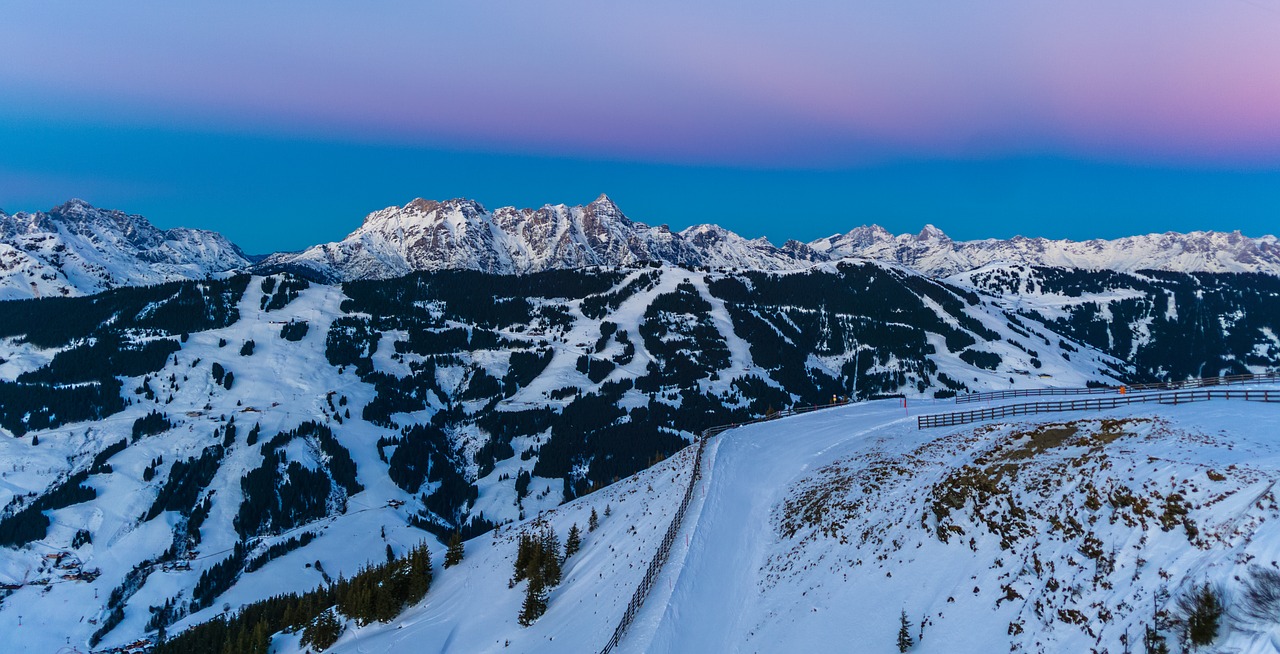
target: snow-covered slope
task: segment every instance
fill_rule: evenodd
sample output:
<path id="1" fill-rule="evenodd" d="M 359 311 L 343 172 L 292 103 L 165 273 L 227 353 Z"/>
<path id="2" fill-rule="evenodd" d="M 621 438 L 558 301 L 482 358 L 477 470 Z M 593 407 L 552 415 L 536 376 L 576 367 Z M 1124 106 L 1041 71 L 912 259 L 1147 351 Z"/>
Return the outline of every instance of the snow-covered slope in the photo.
<path id="1" fill-rule="evenodd" d="M 29 311 L 61 312 L 64 332 L 49 334 L 41 314 L 1 316 L 0 397 L 0 520 L 35 506 L 51 521 L 46 531 L 10 521 L 0 531 L 0 585 L 0 629 L 30 628 L 33 650 L 101 636 L 100 646 L 117 646 L 156 632 L 151 607 L 169 606 L 175 629 L 273 594 L 306 589 L 394 553 L 441 533 L 495 522 L 506 539 L 509 526 L 640 469 L 679 449 L 700 426 L 762 415 L 767 409 L 828 400 L 831 394 L 932 396 L 959 382 L 969 389 L 1007 388 L 1010 380 L 1070 385 L 1115 380 L 1120 362 L 1083 347 L 1067 358 L 1040 326 L 1012 329 L 1003 313 L 899 268 L 825 263 L 820 269 L 773 278 L 648 267 L 624 272 L 562 272 L 506 279 L 453 271 L 339 288 L 280 277 L 202 281 L 23 304 Z M 628 492 L 665 498 L 662 467 L 649 484 L 596 491 L 587 497 L 618 498 L 601 534 L 663 522 L 657 506 L 635 514 Z M 324 497 L 261 522 L 262 476 L 297 465 L 308 472 L 277 488 L 322 487 Z M 567 574 L 627 586 L 632 563 L 648 555 L 628 550 Z M 225 586 L 202 594 L 214 603 L 196 604 L 197 586 L 218 566 L 229 572 Z M 315 539 L 252 570 L 246 563 L 306 534 Z M 964 342 L 1000 357 L 994 368 L 976 367 L 963 356 Z M 105 388 L 128 402 L 76 399 L 85 388 Z M 342 485 L 343 457 L 349 455 L 360 490 Z M 811 284 L 833 290 L 813 295 L 787 289 Z M 601 603 L 598 630 L 615 619 Z M 1025 373 L 1037 357 L 1046 379 Z M 152 413 L 162 414 L 167 423 L 146 427 Z M 872 291 L 880 301 L 866 305 L 857 298 Z M 919 328 L 900 324 L 907 315 L 921 321 Z M 296 341 L 290 325 L 308 325 Z M 103 418 L 82 411 L 101 405 Z M 737 296 L 752 287 L 760 298 Z"/>
<path id="2" fill-rule="evenodd" d="M 453 200 L 439 202 L 417 199 L 402 207 L 392 207 L 370 214 L 359 229 L 340 242 L 318 245 L 297 254 L 276 254 L 261 263 L 260 269 L 303 268 L 329 279 L 360 279 L 383 278 L 420 270 L 463 269 L 509 274 L 591 266 L 626 266 L 650 260 L 677 265 L 778 269 L 793 267 L 794 257 L 761 239 L 749 241 L 716 226 L 699 226 L 676 234 L 664 225 L 653 227 L 628 219 L 608 197 L 603 196 L 585 206 L 548 205 L 536 210 L 504 207 L 491 213 L 472 200 Z"/>
<path id="3" fill-rule="evenodd" d="M 918 234 L 894 235 L 875 225 L 813 241 L 809 246 L 828 258 L 857 257 L 898 263 L 928 275 L 944 277 L 995 263 L 1105 270 L 1128 272 L 1148 269 L 1184 272 L 1260 272 L 1280 275 L 1280 242 L 1274 235 L 1257 238 L 1244 237 L 1240 232 L 1197 231 L 1185 234 L 1171 232 L 1128 237 L 1112 240 L 1097 239 L 1078 241 L 1017 237 L 1005 240 L 954 241 L 934 226 L 928 225 Z"/>
<path id="4" fill-rule="evenodd" d="M 1155 410 L 1140 406 L 1097 414 L 1066 414 L 948 430 L 918 431 L 913 415 L 943 407 L 881 400 L 732 430 L 714 438 L 705 455 L 703 477 L 669 562 L 618 652 L 825 651 L 895 652 L 902 612 L 916 652 L 1095 651 L 1136 651 L 1145 628 L 1152 625 L 1172 644 L 1178 640 L 1178 600 L 1206 581 L 1221 590 L 1229 612 L 1214 644 L 1224 651 L 1269 652 L 1280 633 L 1280 617 L 1249 617 L 1243 590 L 1280 564 L 1280 509 L 1272 489 L 1280 477 L 1280 446 L 1273 437 L 1280 420 L 1276 405 L 1225 401 Z M 663 465 L 601 494 L 584 497 L 545 517 L 561 535 L 595 508 L 626 506 L 628 530 L 605 523 L 566 564 L 566 580 L 550 594 L 548 612 L 530 628 L 515 622 L 524 585 L 507 586 L 516 551 L 513 534 L 532 525 L 518 525 L 470 542 L 463 566 L 443 571 L 427 599 L 388 624 L 348 628 L 331 652 L 533 652 L 594 651 L 604 643 L 635 583 L 634 558 L 644 562 L 659 540 L 682 486 L 668 483 L 666 494 L 646 492 L 671 475 Z M 276 641 L 284 652 L 300 651 L 294 639 L 284 635 Z"/>
<path id="5" fill-rule="evenodd" d="M 140 216 L 117 211 L 97 209 L 80 200 L 72 200 L 47 212 L 7 214 L 0 212 L 0 300 L 92 294 L 117 286 L 150 284 L 183 279 L 195 279 L 248 266 L 249 262 L 241 250 L 218 233 L 184 228 L 160 230 Z"/>
<path id="6" fill-rule="evenodd" d="M 1202 275 L 1150 271 L 1128 274 L 1111 271 L 1036 267 L 1020 264 L 993 264 L 948 277 L 946 282 L 980 292 L 1008 312 L 1031 317 L 1060 333 L 1081 341 L 1151 372 L 1155 378 L 1212 376 L 1271 371 L 1280 352 L 1280 340 L 1273 324 L 1280 301 L 1280 277 L 1256 273 Z M 1249 343 L 1242 347 L 1230 347 L 1227 343 Z M 1179 341 L 1184 345 L 1171 347 L 1171 340 Z M 1188 356 L 1188 351 L 1198 351 L 1200 355 Z"/>
<path id="7" fill-rule="evenodd" d="M 1061 332 L 1070 326 L 888 264 L 842 262 L 782 273 L 709 272 L 670 267 L 548 272 L 512 277 L 453 270 L 329 287 L 283 276 L 205 280 L 22 303 L 0 316 L 0 585 L 0 628 L 11 634 L 21 620 L 33 651 L 102 638 L 96 646 L 119 646 L 151 634 L 171 619 L 170 632 L 271 595 L 306 590 L 408 548 L 435 535 L 501 529 L 469 544 L 468 564 L 440 572 L 436 590 L 412 615 L 418 636 L 379 635 L 379 642 L 429 642 L 462 650 L 540 639 L 590 648 L 617 618 L 641 561 L 646 561 L 669 515 L 684 446 L 698 429 L 764 415 L 772 409 L 897 393 L 908 399 L 847 409 L 839 423 L 782 421 L 730 461 L 777 460 L 776 473 L 742 467 L 760 486 L 705 496 L 778 504 L 799 470 L 818 471 L 828 456 L 856 455 L 869 433 L 906 447 L 921 443 L 911 420 L 921 408 L 944 408 L 947 393 L 1043 385 L 1080 386 L 1145 372 Z M 521 591 L 506 588 L 514 531 L 542 512 L 561 536 L 602 501 L 612 509 L 554 593 L 545 625 L 524 629 L 512 624 Z M 1155 342 L 1201 369 L 1214 368 L 1225 354 L 1277 364 L 1280 354 L 1233 336 L 1222 350 L 1205 350 L 1203 330 L 1163 331 Z M 1221 318 L 1260 334 L 1280 332 L 1267 311 L 1246 322 L 1234 306 L 1205 302 L 1194 312 L 1180 307 L 1191 328 Z M 1164 297 L 1154 280 L 1113 273 L 1136 299 Z M 1269 287 L 1253 284 L 1221 293 L 1265 304 Z M 664 642 L 657 616 L 637 626 L 638 642 Z M 731 442 L 727 437 L 707 457 L 714 473 Z M 720 518 L 750 525 L 756 512 Z M 669 463 L 612 486 L 670 456 Z M 967 442 L 959 437 L 945 446 L 958 454 Z M 468 622 L 471 611 L 496 622 Z M 661 583 L 653 606 L 665 607 Z"/>

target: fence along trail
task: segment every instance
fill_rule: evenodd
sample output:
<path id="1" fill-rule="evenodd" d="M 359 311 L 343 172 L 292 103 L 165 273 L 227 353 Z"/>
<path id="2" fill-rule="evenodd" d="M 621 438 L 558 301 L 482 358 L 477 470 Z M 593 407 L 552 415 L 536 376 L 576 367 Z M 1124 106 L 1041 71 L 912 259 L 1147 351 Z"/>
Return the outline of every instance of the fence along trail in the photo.
<path id="1" fill-rule="evenodd" d="M 600 651 L 600 654 L 609 654 L 620 644 L 627 630 L 631 625 L 665 565 L 692 500 L 694 490 L 702 474 L 702 460 L 707 440 L 736 427 L 774 420 L 789 416 L 803 414 L 822 409 L 845 406 L 847 402 L 804 407 L 782 411 L 760 419 L 711 427 L 700 433 L 695 444 L 689 446 L 697 448 L 691 474 L 685 488 L 683 497 L 659 546 L 649 564 L 641 581 L 634 592 L 611 638 Z"/>
<path id="2" fill-rule="evenodd" d="M 1141 392 L 1110 397 L 1048 402 L 1023 403 L 970 411 L 920 416 L 917 420 L 918 428 L 950 426 L 1009 416 L 1090 409 L 1098 410 L 1139 403 L 1175 404 L 1220 399 L 1242 399 L 1250 401 L 1280 402 L 1280 391 L 1230 390 L 1193 390 L 1164 393 Z M 702 478 L 702 461 L 707 440 L 735 428 L 834 407 L 847 406 L 847 402 L 806 407 L 782 411 L 760 419 L 711 427 L 699 433 L 696 444 L 689 445 L 697 448 L 691 472 L 681 502 L 643 576 L 609 640 L 599 654 L 610 654 L 619 646 L 655 583 L 667 561 L 690 505 L 697 482 Z M 989 396 L 993 399 L 1041 394 L 1070 394 L 1117 393 L 1117 388 L 1093 389 L 1028 389 L 972 395 Z M 1263 374 L 1195 380 L 1185 383 L 1192 386 L 1208 386 L 1257 383 L 1280 380 L 1280 373 Z M 1137 391 L 1170 387 L 1166 384 L 1125 387 Z M 973 399 L 962 400 L 957 396 L 957 402 L 978 401 Z"/>
<path id="3" fill-rule="evenodd" d="M 1056 388 L 1014 389 L 957 395 L 954 401 L 958 404 L 971 403 L 1021 397 L 1076 395 L 1096 395 L 1118 393 L 1122 387 L 1128 392 L 1143 392 L 1155 390 L 1179 390 L 1219 386 L 1270 383 L 1280 381 L 1280 371 L 1258 374 L 1249 374 L 1191 379 L 1179 382 L 1171 382 L 1127 385 L 1123 387 L 1111 386 L 1100 386 L 1081 388 Z"/>
<path id="4" fill-rule="evenodd" d="M 1043 401 L 1005 405 L 976 410 L 918 416 L 917 423 L 919 429 L 962 425 L 999 418 L 1047 413 L 1088 410 L 1097 411 L 1135 404 L 1154 403 L 1172 405 L 1222 399 L 1235 399 L 1273 403 L 1280 402 L 1280 390 L 1190 390 L 1160 393 L 1140 393 L 1116 395 L 1110 397 L 1052 401 Z"/>

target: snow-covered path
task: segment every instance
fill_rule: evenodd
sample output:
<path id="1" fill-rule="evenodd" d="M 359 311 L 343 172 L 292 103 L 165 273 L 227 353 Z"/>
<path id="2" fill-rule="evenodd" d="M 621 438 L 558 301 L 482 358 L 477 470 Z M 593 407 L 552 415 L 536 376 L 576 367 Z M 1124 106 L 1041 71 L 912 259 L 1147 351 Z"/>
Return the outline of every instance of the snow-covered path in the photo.
<path id="1" fill-rule="evenodd" d="M 799 483 L 819 469 L 853 453 L 904 452 L 948 434 L 971 430 L 976 426 L 918 431 L 915 423 L 917 414 L 944 411 L 951 406 L 914 406 L 906 416 L 900 404 L 893 400 L 860 404 L 735 429 L 713 438 L 704 458 L 705 473 L 678 542 L 652 594 L 620 646 L 619 652 L 705 652 L 770 651 L 799 637 L 802 623 L 814 620 L 840 631 L 876 633 L 897 628 L 878 619 L 856 625 L 831 614 L 830 598 L 809 597 L 799 588 L 791 588 L 790 599 L 769 590 L 768 572 L 780 553 L 775 525 L 777 512 Z M 1162 415 L 1211 431 L 1212 425 L 1240 426 L 1243 421 L 1232 416 L 1255 416 L 1273 424 L 1278 413 L 1273 406 L 1235 401 L 1216 401 L 1193 407 L 1127 407 L 1113 411 L 1065 413 L 1017 420 L 1028 424 L 1132 416 Z M 947 581 L 928 593 L 931 603 L 943 603 L 952 586 L 974 585 L 969 575 L 942 575 Z M 979 647 L 989 644 L 991 633 L 961 632 L 948 635 Z M 853 603 L 874 606 L 877 599 L 865 597 Z M 892 599 L 894 615 L 901 598 Z M 882 649 L 887 639 L 871 649 Z"/>
<path id="2" fill-rule="evenodd" d="M 666 606 L 647 606 L 650 616 L 642 616 L 620 651 L 724 651 L 726 643 L 739 642 L 752 628 L 743 622 L 756 613 L 752 608 L 760 594 L 758 574 L 766 560 L 768 544 L 772 542 L 770 514 L 790 488 L 793 481 L 827 460 L 825 454 L 834 446 L 851 442 L 898 423 L 913 422 L 893 400 L 810 414 L 800 421 L 783 420 L 744 427 L 720 435 L 708 449 L 702 509 L 691 514 L 692 519 L 683 529 L 690 542 L 682 561 L 673 556 L 659 585 L 673 584 Z M 787 421 L 806 433 L 798 434 L 787 428 Z M 655 625 L 652 616 L 662 611 Z"/>
<path id="3" fill-rule="evenodd" d="M 715 436 L 704 452 L 704 472 L 668 563 L 616 652 L 655 652 L 894 651 L 899 612 L 907 612 L 918 652 L 1003 651 L 1016 642 L 1027 652 L 1084 651 L 1100 642 L 1114 652 L 1121 634 L 1135 633 L 1145 616 L 1130 607 L 1150 604 L 1159 587 L 1177 594 L 1185 581 L 1248 575 L 1249 561 L 1280 563 L 1280 510 L 1262 497 L 1280 478 L 1279 406 L 1220 400 L 1176 407 L 1134 406 L 1103 412 L 1074 412 L 946 429 L 918 430 L 916 415 L 949 409 L 945 403 L 912 403 L 907 413 L 898 399 L 857 404 L 743 427 Z M 523 587 L 507 588 L 517 526 L 469 542 L 467 558 L 458 568 L 442 570 L 426 601 L 388 624 L 348 630 L 333 652 L 592 652 L 606 643 L 678 503 L 691 451 L 543 515 L 560 533 L 610 504 L 614 510 L 566 566 L 564 582 L 552 595 L 548 613 L 530 628 L 515 624 Z M 935 535 L 931 499 L 955 471 L 1012 463 L 1021 470 L 1000 482 L 1004 499 L 990 504 L 969 501 L 954 510 L 946 524 L 963 526 L 962 538 L 942 541 Z M 1180 492 L 1202 537 L 1192 545 L 1180 522 L 1165 530 L 1155 518 L 1135 530 L 1120 502 L 1089 506 L 1084 497 L 1092 486 L 1159 499 Z M 1000 536 L 965 516 L 994 516 L 1008 501 L 1025 509 L 1026 531 L 1002 548 Z M 1098 586 L 1093 562 L 1081 559 L 1082 543 L 1096 535 L 1116 570 Z M 1222 642 L 1255 653 L 1278 628 L 1231 632 Z M 1026 439 L 1045 423 L 1078 425 L 1084 440 Z M 1086 540 L 1052 526 L 1058 517 L 1089 526 Z M 784 535 L 781 523 L 803 514 L 807 525 Z M 1054 584 L 1032 573 L 1033 559 L 1046 563 Z M 1104 440 L 1088 440 L 1108 423 L 1120 430 Z M 302 651 L 294 638 L 279 638 L 280 652 Z M 1094 604 L 1110 612 L 1104 621 L 1086 615 Z M 1062 621 L 1072 610 L 1087 617 L 1081 624 Z"/>

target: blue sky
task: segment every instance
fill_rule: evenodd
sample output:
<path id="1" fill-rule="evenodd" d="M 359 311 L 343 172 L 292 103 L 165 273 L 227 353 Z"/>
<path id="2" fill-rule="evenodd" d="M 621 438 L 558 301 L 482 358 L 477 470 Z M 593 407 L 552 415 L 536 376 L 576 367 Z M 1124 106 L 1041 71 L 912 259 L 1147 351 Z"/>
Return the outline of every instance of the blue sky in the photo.
<path id="1" fill-rule="evenodd" d="M 441 3 L 227 2 L 203 8 L 151 0 L 108 6 L 54 1 L 0 6 L 7 55 L 0 59 L 0 206 L 8 211 L 46 209 L 70 197 L 146 215 L 158 224 L 217 228 L 251 252 L 292 249 L 343 236 L 369 211 L 419 198 L 473 197 L 488 206 L 584 203 L 606 192 L 634 219 L 678 227 L 713 221 L 752 237 L 807 240 L 873 222 L 902 233 L 932 222 L 957 238 L 1036 236 L 1087 238 L 1172 230 L 1212 229 L 1274 234 L 1280 197 L 1280 0 L 1248 2 L 987 0 L 944 6 L 920 0 L 681 3 L 661 0 L 634 6 L 582 1 Z"/>

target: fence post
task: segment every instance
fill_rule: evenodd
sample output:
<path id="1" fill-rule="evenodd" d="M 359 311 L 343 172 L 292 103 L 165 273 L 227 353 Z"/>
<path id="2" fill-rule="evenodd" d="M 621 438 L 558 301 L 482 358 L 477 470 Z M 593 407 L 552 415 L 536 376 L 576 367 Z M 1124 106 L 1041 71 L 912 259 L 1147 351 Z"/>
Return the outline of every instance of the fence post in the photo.
<path id="1" fill-rule="evenodd" d="M 1280 402 L 1280 395 L 1270 390 L 1255 391 L 1241 390 L 1218 390 L 1203 389 L 1187 391 L 1173 391 L 1165 393 L 1130 394 L 1079 400 L 1012 404 L 973 411 L 964 411 L 918 416 L 917 425 L 919 429 L 967 424 L 987 419 L 1021 415 L 1080 410 L 1097 410 L 1117 407 L 1138 403 L 1178 404 L 1219 399 L 1242 399 L 1250 401 Z"/>

